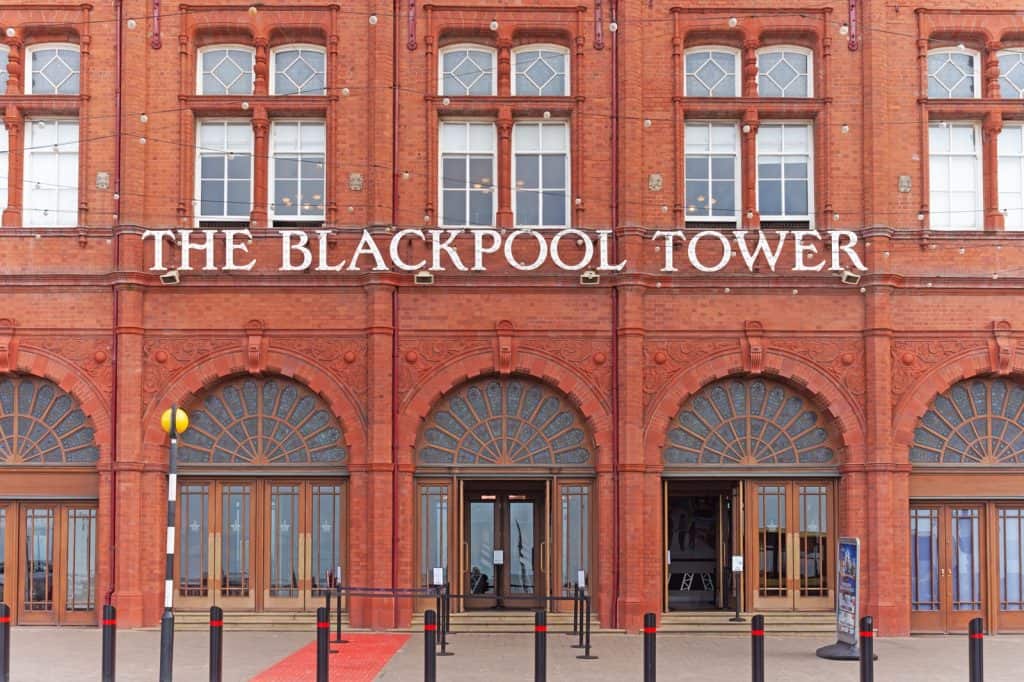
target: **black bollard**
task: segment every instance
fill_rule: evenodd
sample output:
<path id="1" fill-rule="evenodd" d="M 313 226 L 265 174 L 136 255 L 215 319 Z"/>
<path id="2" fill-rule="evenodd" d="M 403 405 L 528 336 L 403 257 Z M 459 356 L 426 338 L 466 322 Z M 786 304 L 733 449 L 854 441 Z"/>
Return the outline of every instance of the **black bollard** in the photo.
<path id="1" fill-rule="evenodd" d="M 10 682 L 10 632 L 11 618 L 9 606 L 5 603 L 0 603 L 0 682 Z"/>
<path id="2" fill-rule="evenodd" d="M 174 616 L 171 608 L 165 607 L 161 620 L 160 665 L 159 678 L 159 682 L 173 682 L 173 659 L 174 637 Z"/>
<path id="3" fill-rule="evenodd" d="M 222 608 L 213 605 L 210 609 L 209 674 L 209 678 L 210 682 L 221 682 L 222 678 L 223 664 L 223 628 L 224 624 Z"/>
<path id="4" fill-rule="evenodd" d="M 329 653 L 330 621 L 330 613 L 329 608 L 323 607 L 317 608 L 317 651 L 316 678 L 317 682 L 328 682 L 329 676 Z"/>
<path id="5" fill-rule="evenodd" d="M 570 647 L 580 649 L 584 648 L 583 608 L 583 600 L 584 590 L 577 585 L 575 589 L 574 614 L 578 621 L 573 631 L 578 635 L 578 642 Z"/>
<path id="6" fill-rule="evenodd" d="M 984 628 L 983 619 L 979 617 L 972 619 L 969 623 L 969 682 L 983 682 L 984 678 L 983 667 L 983 646 Z"/>
<path id="7" fill-rule="evenodd" d="M 751 648 L 752 682 L 764 682 L 765 678 L 765 653 L 764 644 L 765 628 L 763 615 L 756 615 L 752 618 L 751 625 Z"/>
<path id="8" fill-rule="evenodd" d="M 431 610 L 427 610 L 424 615 L 424 682 L 436 682 L 436 642 L 437 614 Z"/>
<path id="9" fill-rule="evenodd" d="M 583 645 L 584 654 L 576 657 L 577 659 L 586 660 L 594 660 L 599 657 L 591 655 L 591 599 L 590 595 L 584 595 L 584 620 L 581 626 L 581 637 Z"/>
<path id="10" fill-rule="evenodd" d="M 656 682 L 656 615 L 653 613 L 645 613 L 644 618 L 643 679 L 643 682 Z"/>
<path id="11" fill-rule="evenodd" d="M 451 603 L 451 596 L 450 583 L 445 582 L 445 606 L 443 622 L 443 630 L 446 636 L 451 633 L 450 627 Z"/>
<path id="12" fill-rule="evenodd" d="M 874 674 L 873 665 L 875 657 L 873 651 L 873 640 L 874 636 L 873 619 L 870 615 L 861 618 L 859 635 L 860 641 L 860 682 L 874 682 Z"/>
<path id="13" fill-rule="evenodd" d="M 542 609 L 535 612 L 535 624 L 534 628 L 535 636 L 534 641 L 535 647 L 535 663 L 534 678 L 535 682 L 546 682 L 547 662 L 547 629 L 546 612 Z"/>
<path id="14" fill-rule="evenodd" d="M 447 592 L 447 585 L 440 588 L 446 591 L 441 594 L 439 601 L 440 610 L 438 614 L 438 633 L 437 640 L 440 646 L 440 651 L 435 655 L 442 656 L 451 656 L 455 654 L 447 651 L 447 636 L 449 600 Z"/>
<path id="15" fill-rule="evenodd" d="M 342 602 L 340 589 L 337 591 L 336 598 L 336 635 L 334 641 L 335 644 L 342 644 L 350 642 L 342 638 Z M 332 653 L 337 653 L 337 650 L 332 650 Z"/>
<path id="16" fill-rule="evenodd" d="M 103 606 L 103 610 L 101 623 L 102 629 L 102 641 L 101 648 L 102 652 L 101 673 L 101 682 L 113 682 L 115 678 L 116 640 L 116 608 L 108 604 Z"/>
<path id="17" fill-rule="evenodd" d="M 573 608 L 573 634 L 578 633 L 579 621 L 579 598 L 580 590 L 578 585 L 574 585 Z"/>

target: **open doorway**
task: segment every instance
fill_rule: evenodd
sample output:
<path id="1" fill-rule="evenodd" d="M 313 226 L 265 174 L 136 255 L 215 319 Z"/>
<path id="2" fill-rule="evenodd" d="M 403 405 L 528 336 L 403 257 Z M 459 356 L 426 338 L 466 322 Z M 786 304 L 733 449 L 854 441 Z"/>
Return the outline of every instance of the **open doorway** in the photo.
<path id="1" fill-rule="evenodd" d="M 734 590 L 730 563 L 733 552 L 733 506 L 734 490 L 731 483 L 709 482 L 705 483 L 677 482 L 665 482 L 665 545 L 666 549 L 665 602 L 667 611 L 726 609 L 733 605 L 732 597 Z"/>

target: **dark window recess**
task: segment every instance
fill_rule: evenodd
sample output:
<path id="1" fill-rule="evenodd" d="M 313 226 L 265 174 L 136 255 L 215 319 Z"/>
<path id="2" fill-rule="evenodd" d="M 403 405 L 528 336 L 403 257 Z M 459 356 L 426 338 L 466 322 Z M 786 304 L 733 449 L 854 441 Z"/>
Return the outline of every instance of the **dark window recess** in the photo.
<path id="1" fill-rule="evenodd" d="M 250 225 L 249 221 L 229 221 L 207 220 L 203 220 L 199 221 L 199 228 L 237 229 L 248 229 Z"/>
<path id="2" fill-rule="evenodd" d="M 736 224 L 733 222 L 697 221 L 691 221 L 687 220 L 685 224 L 686 229 L 690 230 L 699 231 L 709 230 L 716 231 L 736 229 Z"/>
<path id="3" fill-rule="evenodd" d="M 811 230 L 809 221 L 762 221 L 761 226 L 762 229 L 788 230 Z"/>
<path id="4" fill-rule="evenodd" d="M 285 228 L 308 229 L 321 228 L 325 225 L 324 221 L 302 221 L 280 220 L 274 220 L 272 224 L 274 228 Z"/>

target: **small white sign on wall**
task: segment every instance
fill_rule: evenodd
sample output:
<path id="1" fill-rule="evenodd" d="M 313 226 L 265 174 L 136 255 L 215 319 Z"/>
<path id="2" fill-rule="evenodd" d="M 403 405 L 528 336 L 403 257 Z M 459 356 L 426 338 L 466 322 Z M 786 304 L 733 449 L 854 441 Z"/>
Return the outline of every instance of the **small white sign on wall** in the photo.
<path id="1" fill-rule="evenodd" d="M 732 555 L 732 572 L 737 573 L 742 573 L 744 569 L 744 557 L 741 555 Z"/>
<path id="2" fill-rule="evenodd" d="M 493 550 L 493 564 L 497 566 L 504 564 L 504 550 Z"/>
<path id="3" fill-rule="evenodd" d="M 577 577 L 577 586 L 581 588 L 585 587 L 586 584 L 585 571 L 579 569 Z"/>
<path id="4" fill-rule="evenodd" d="M 439 567 L 433 567 L 433 585 L 440 586 L 444 584 L 444 578 L 443 576 L 444 572 L 443 568 Z"/>

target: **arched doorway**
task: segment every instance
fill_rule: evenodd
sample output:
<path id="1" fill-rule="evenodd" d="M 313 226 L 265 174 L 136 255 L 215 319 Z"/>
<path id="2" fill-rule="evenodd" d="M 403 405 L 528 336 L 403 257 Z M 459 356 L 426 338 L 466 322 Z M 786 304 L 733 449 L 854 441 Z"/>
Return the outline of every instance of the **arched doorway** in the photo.
<path id="1" fill-rule="evenodd" d="M 96 534 L 98 483 L 95 467 L 99 453 L 90 419 L 84 414 L 77 400 L 50 380 L 26 375 L 10 374 L 0 376 L 0 597 L 12 607 L 13 617 L 18 624 L 96 624 Z"/>
<path id="2" fill-rule="evenodd" d="M 665 609 L 672 610 L 735 608 L 737 598 L 745 609 L 817 610 L 833 608 L 832 563 L 836 538 L 836 487 L 839 441 L 829 417 L 811 401 L 784 382 L 758 377 L 730 377 L 705 386 L 686 401 L 670 425 L 663 450 L 664 474 Z"/>
<path id="3" fill-rule="evenodd" d="M 911 626 L 915 632 L 962 632 L 973 617 L 983 617 L 990 630 L 1024 630 L 1024 431 L 1024 385 L 1010 378 L 973 378 L 956 383 L 934 399 L 916 426 L 909 457 L 912 465 L 910 522 Z"/>
<path id="4" fill-rule="evenodd" d="M 211 604 L 239 611 L 308 610 L 322 604 L 323 591 L 334 586 L 337 567 L 345 568 L 346 484 L 347 451 L 340 425 L 323 399 L 301 383 L 282 377 L 242 377 L 219 383 L 186 407 L 192 422 L 180 439 L 178 469 L 178 546 L 175 573 L 179 607 L 207 609 Z"/>
<path id="5" fill-rule="evenodd" d="M 446 394 L 430 412 L 421 430 L 417 446 L 417 565 L 420 584 L 431 585 L 435 567 L 442 569 L 456 592 L 471 595 L 460 604 L 466 608 L 536 608 L 545 604 L 544 596 L 569 596 L 582 570 L 592 592 L 595 588 L 591 570 L 594 443 L 583 418 L 575 406 L 548 385 L 527 377 L 488 377 L 466 383 Z"/>

